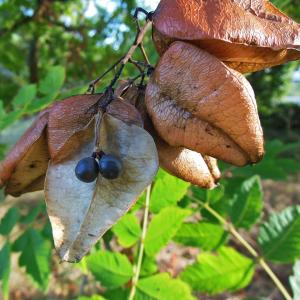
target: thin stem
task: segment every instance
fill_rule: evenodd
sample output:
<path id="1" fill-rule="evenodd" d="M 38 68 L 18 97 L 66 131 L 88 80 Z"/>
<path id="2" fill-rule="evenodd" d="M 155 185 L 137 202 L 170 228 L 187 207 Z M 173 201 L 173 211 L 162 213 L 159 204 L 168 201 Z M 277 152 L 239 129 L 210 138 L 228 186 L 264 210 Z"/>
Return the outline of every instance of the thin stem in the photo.
<path id="1" fill-rule="evenodd" d="M 224 228 L 236 238 L 248 251 L 256 260 L 261 267 L 262 267 L 272 280 L 276 286 L 280 291 L 286 300 L 292 300 L 292 297 L 291 297 L 286 289 L 279 279 L 266 262 L 252 246 L 249 242 L 245 240 L 242 236 L 237 230 L 232 223 L 229 222 L 224 218 L 207 203 L 205 203 L 193 197 L 190 197 L 199 203 L 200 201 L 201 206 L 207 210 L 209 212 L 215 217 L 217 218 L 220 223 L 224 225 Z"/>
<path id="2" fill-rule="evenodd" d="M 137 49 L 142 42 L 144 37 L 146 33 L 150 27 L 152 22 L 149 20 L 147 20 L 146 23 L 138 32 L 134 43 L 123 58 L 120 63 L 120 67 L 117 73 L 112 81 L 110 85 L 110 87 L 113 87 L 121 75 L 125 65 L 128 63 L 136 49 Z"/>
<path id="3" fill-rule="evenodd" d="M 139 251 L 137 264 L 135 268 L 135 272 L 134 276 L 132 280 L 132 285 L 129 297 L 128 300 L 133 300 L 136 292 L 136 287 L 139 279 L 142 263 L 144 251 L 144 242 L 146 237 L 148 222 L 149 210 L 151 191 L 151 186 L 150 184 L 147 188 L 146 193 L 145 212 L 144 210 L 143 226 Z"/>
<path id="4" fill-rule="evenodd" d="M 87 92 L 89 92 L 94 93 L 95 87 L 95 85 L 109 73 L 114 70 L 117 65 L 122 61 L 123 57 L 121 58 L 116 62 L 106 71 L 100 76 L 91 82 L 90 84 Z"/>

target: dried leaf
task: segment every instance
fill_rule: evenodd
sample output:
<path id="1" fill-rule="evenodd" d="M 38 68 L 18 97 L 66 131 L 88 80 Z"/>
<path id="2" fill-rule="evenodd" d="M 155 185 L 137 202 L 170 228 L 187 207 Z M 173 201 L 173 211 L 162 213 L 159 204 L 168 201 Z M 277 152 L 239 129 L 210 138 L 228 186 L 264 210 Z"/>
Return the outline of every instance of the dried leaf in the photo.
<path id="1" fill-rule="evenodd" d="M 94 121 L 86 128 L 72 136 L 63 148 L 68 148 L 79 142 L 81 146 L 72 156 L 56 164 L 51 162 L 48 169 L 45 187 L 46 199 L 48 212 L 52 225 L 56 248 L 63 260 L 74 262 L 79 260 L 88 252 L 90 248 L 121 216 L 125 214 L 135 201 L 137 197 L 152 180 L 158 168 L 158 160 L 155 145 L 150 135 L 141 128 L 133 124 L 126 123 L 107 113 L 105 113 L 101 122 L 100 137 L 100 148 L 106 153 L 113 154 L 121 159 L 124 171 L 117 180 L 107 180 L 99 176 L 96 182 L 88 184 L 81 182 L 75 177 L 74 171 L 77 161 L 92 154 L 95 145 L 94 130 L 95 125 Z"/>
<path id="2" fill-rule="evenodd" d="M 262 129 L 260 123 L 254 93 L 249 83 L 242 75 L 226 66 L 219 60 L 203 50 L 189 44 L 181 42 L 175 42 L 161 58 L 149 83 L 146 92 L 146 105 L 155 128 L 161 137 L 170 145 L 176 147 L 182 147 L 240 166 L 250 163 L 258 162 L 264 154 Z"/>
<path id="3" fill-rule="evenodd" d="M 284 63 L 288 61 L 300 59 L 300 25 L 282 13 L 267 0 L 246 1 L 236 0 L 210 0 L 206 1 L 200 0 L 162 0 L 154 14 L 154 26 L 153 39 L 160 54 L 164 53 L 171 43 L 177 40 L 190 42 L 217 57 L 229 66 L 242 73 L 252 72 Z"/>
<path id="4" fill-rule="evenodd" d="M 41 186 L 41 178 L 43 178 L 46 172 L 48 166 L 48 162 L 50 158 L 47 145 L 46 134 L 46 128 L 48 120 L 49 111 L 46 110 L 39 114 L 37 119 L 33 124 L 25 133 L 13 148 L 4 161 L 0 164 L 0 187 L 6 186 L 6 193 L 14 196 L 18 196 L 23 193 L 43 189 L 43 183 Z"/>

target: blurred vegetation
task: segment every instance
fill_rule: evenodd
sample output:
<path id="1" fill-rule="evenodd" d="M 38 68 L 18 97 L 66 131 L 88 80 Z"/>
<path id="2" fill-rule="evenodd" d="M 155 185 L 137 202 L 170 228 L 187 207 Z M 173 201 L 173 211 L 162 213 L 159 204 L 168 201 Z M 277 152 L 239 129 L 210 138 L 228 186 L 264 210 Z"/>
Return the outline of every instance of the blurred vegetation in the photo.
<path id="1" fill-rule="evenodd" d="M 180 291 L 183 295 L 181 299 L 192 299 L 190 285 L 197 292 L 213 294 L 229 291 L 234 292 L 250 284 L 257 260 L 244 257 L 228 246 L 236 245 L 229 240 L 229 235 L 213 216 L 204 209 L 204 205 L 210 205 L 216 212 L 232 222 L 238 228 L 248 229 L 258 223 L 261 227 L 259 247 L 263 256 L 271 262 L 293 264 L 300 255 L 300 207 L 291 207 L 266 222 L 266 217 L 262 222 L 263 200 L 261 180 L 285 180 L 299 171 L 300 165 L 299 149 L 300 107 L 293 104 L 283 104 L 279 101 L 290 92 L 291 76 L 300 63 L 292 63 L 252 74 L 248 77 L 256 92 L 262 121 L 268 139 L 266 143 L 267 153 L 265 158 L 259 165 L 240 168 L 220 164 L 224 175 L 220 187 L 212 191 L 203 191 L 160 171 L 155 181 L 150 208 L 152 215 L 145 257 L 142 268 L 142 279 L 137 288 L 138 299 L 175 299 Z M 85 92 L 90 81 L 102 73 L 124 54 L 135 39 L 135 26 L 131 14 L 137 5 L 145 6 L 144 1 L 126 0 L 71 0 L 0 0 L 0 161 L 11 145 L 31 121 L 31 115 L 54 101 L 75 94 Z M 58 265 L 57 257 L 50 254 L 53 248 L 51 230 L 44 203 L 29 202 L 30 204 L 10 205 L 0 223 L 0 234 L 5 242 L 0 248 L 0 278 L 3 295 L 7 298 L 9 291 L 10 258 L 13 252 L 21 253 L 19 263 L 38 288 L 46 292 L 51 276 L 60 278 L 57 271 Z M 105 235 L 104 239 L 78 267 L 81 271 L 82 282 L 77 278 L 75 292 L 70 288 L 66 294 L 72 298 L 85 294 L 81 285 L 89 279 L 96 287 L 93 291 L 99 292 L 107 299 L 126 299 L 132 274 L 132 262 L 136 260 L 140 231 L 140 210 L 145 200 L 143 195 L 130 212 Z M 212 252 L 218 251 L 219 256 L 205 254 L 207 264 L 201 260 L 188 268 L 176 280 L 163 273 L 157 274 L 157 253 L 171 241 L 175 243 Z M 300 11 L 299 0 L 273 0 L 276 5 L 300 22 Z M 153 65 L 157 58 L 149 32 L 145 41 L 145 47 Z M 243 262 L 245 268 L 229 274 L 226 268 L 231 269 L 232 263 L 225 258 L 230 256 Z M 294 276 L 290 278 L 292 288 L 300 280 L 299 263 L 294 266 Z M 188 210 L 198 222 L 199 216 L 206 222 L 192 223 L 183 223 Z M 218 266 L 222 263 L 224 272 L 216 274 L 209 267 L 210 262 Z M 195 275 L 200 268 L 203 272 L 199 275 L 212 284 L 201 287 L 201 280 Z M 277 247 L 272 255 L 268 255 L 269 239 Z M 133 74 L 136 70 L 129 66 L 125 71 L 125 77 Z M 118 244 L 116 252 L 98 250 L 109 248 Z M 79 299 L 105 299 L 100 296 Z M 0 190 L 0 201 L 4 200 L 4 192 Z M 155 236 L 160 230 L 163 241 Z M 123 275 L 118 273 L 120 269 L 129 271 Z M 285 255 L 287 250 L 293 251 L 293 255 Z M 275 243 L 283 239 L 286 244 Z M 17 236 L 14 228 L 20 229 Z M 294 228 L 292 234 L 287 228 Z M 105 86 L 105 80 L 99 89 Z M 293 89 L 299 92 L 299 86 Z M 157 297 L 158 289 L 162 293 Z M 215 277 L 216 283 L 210 280 Z"/>

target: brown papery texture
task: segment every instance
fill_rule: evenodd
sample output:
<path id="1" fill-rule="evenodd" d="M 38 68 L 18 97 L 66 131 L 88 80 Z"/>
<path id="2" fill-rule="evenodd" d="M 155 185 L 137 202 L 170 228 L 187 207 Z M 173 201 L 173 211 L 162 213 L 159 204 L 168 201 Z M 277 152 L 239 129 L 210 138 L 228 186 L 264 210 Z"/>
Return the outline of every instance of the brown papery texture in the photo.
<path id="1" fill-rule="evenodd" d="M 189 42 L 207 51 L 226 63 L 230 67 L 242 73 L 252 72 L 284 63 L 288 61 L 300 59 L 300 53 L 297 49 L 300 45 L 300 25 L 281 12 L 268 1 L 260 0 L 250 1 L 232 0 L 161 0 L 153 18 L 154 22 L 153 40 L 159 53 L 164 53 L 171 43 L 177 40 Z"/>
<path id="2" fill-rule="evenodd" d="M 161 58 L 147 87 L 146 94 L 146 106 L 155 128 L 161 137 L 171 146 L 182 147 L 240 166 L 250 163 L 255 163 L 262 159 L 264 153 L 263 140 L 263 134 L 257 110 L 254 93 L 248 81 L 239 73 L 229 68 L 216 58 L 205 51 L 186 43 L 176 41 Z"/>
<path id="3" fill-rule="evenodd" d="M 133 85 L 122 95 L 125 100 L 135 105 L 142 117 L 145 128 L 152 136 L 156 145 L 158 153 L 160 166 L 169 173 L 183 180 L 199 186 L 203 188 L 213 189 L 221 176 L 220 170 L 218 169 L 217 160 L 207 156 L 203 157 L 201 154 L 182 147 L 173 147 L 167 144 L 158 134 L 155 130 L 151 121 L 148 115 L 145 103 L 145 87 Z"/>
<path id="4" fill-rule="evenodd" d="M 49 110 L 45 110 L 39 114 L 36 121 L 32 125 L 24 134 L 12 149 L 0 165 L 0 187 L 6 186 L 5 192 L 16 197 L 25 192 L 34 191 L 43 189 L 43 179 L 45 175 L 50 157 L 48 150 L 47 143 L 46 130 L 49 114 Z"/>
<path id="5" fill-rule="evenodd" d="M 211 189 L 216 187 L 216 184 L 220 178 L 221 174 L 218 168 L 216 160 L 212 158 L 209 160 L 209 164 L 207 164 L 205 159 L 201 154 L 182 147 L 174 147 L 170 146 L 160 138 L 156 138 L 155 143 L 158 151 L 159 159 L 160 166 L 172 175 L 177 177 L 192 184 L 200 186 L 202 188 Z"/>

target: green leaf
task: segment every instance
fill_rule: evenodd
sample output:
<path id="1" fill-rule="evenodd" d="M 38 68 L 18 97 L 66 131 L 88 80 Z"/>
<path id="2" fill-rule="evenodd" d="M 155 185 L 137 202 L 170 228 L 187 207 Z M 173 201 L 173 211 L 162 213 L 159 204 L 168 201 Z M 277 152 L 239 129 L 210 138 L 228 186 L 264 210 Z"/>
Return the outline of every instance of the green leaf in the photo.
<path id="1" fill-rule="evenodd" d="M 20 110 L 16 110 L 11 112 L 10 112 L 5 115 L 5 116 L 0 119 L 0 130 L 2 130 L 7 127 L 11 125 L 19 119 L 22 115 L 22 111 Z"/>
<path id="2" fill-rule="evenodd" d="M 88 297 L 82 296 L 77 299 L 78 300 L 104 300 L 106 299 L 99 295 L 95 295 Z"/>
<path id="3" fill-rule="evenodd" d="M 103 286 L 111 289 L 119 287 L 128 282 L 132 278 L 133 274 L 133 270 L 132 266 L 130 262 L 126 256 L 119 253 L 113 252 L 103 251 L 99 251 L 87 257 L 87 262 L 88 268 L 97 280 L 100 281 Z"/>
<path id="4" fill-rule="evenodd" d="M 27 84 L 29 85 L 24 85 L 19 91 L 13 100 L 13 104 L 14 108 L 20 108 L 24 110 L 33 100 L 36 96 L 37 88 L 35 84 Z"/>
<path id="5" fill-rule="evenodd" d="M 192 186 L 192 188 L 191 189 L 195 198 L 201 200 L 199 201 L 206 202 L 212 204 L 216 203 L 222 200 L 223 199 L 225 191 L 224 186 L 222 183 L 216 188 L 211 190 L 203 189 L 200 188 L 196 186 Z"/>
<path id="6" fill-rule="evenodd" d="M 5 235 L 9 235 L 13 228 L 16 224 L 20 216 L 20 215 L 19 211 L 17 207 L 11 207 L 7 212 L 3 218 L 1 219 L 0 228 L 0 234 Z"/>
<path id="7" fill-rule="evenodd" d="M 177 207 L 168 207 L 160 211 L 160 213 L 153 217 L 149 225 L 148 231 L 145 240 L 145 251 L 147 255 L 152 256 L 159 252 L 161 248 L 167 245 L 167 244 L 174 236 L 184 220 L 189 214 L 190 216 L 190 211 L 181 209 Z"/>
<path id="8" fill-rule="evenodd" d="M 127 248 L 132 247 L 139 239 L 141 235 L 141 229 L 138 218 L 135 215 L 131 214 L 126 214 L 125 216 L 120 219 L 118 223 L 114 225 L 112 229 L 113 233 L 117 236 L 118 240 L 118 242 L 122 247 Z"/>
<path id="9" fill-rule="evenodd" d="M 4 202 L 5 197 L 6 197 L 3 189 L 1 189 L 0 192 L 0 204 L 3 200 Z"/>
<path id="10" fill-rule="evenodd" d="M 10 264 L 10 247 L 8 243 L 3 246 L 3 247 L 0 251 L 0 281 L 2 282 L 2 286 L 3 300 L 8 300 L 9 298 L 9 280 L 11 267 Z"/>
<path id="11" fill-rule="evenodd" d="M 51 244 L 46 240 L 44 240 L 40 233 L 36 229 L 30 228 L 22 234 L 16 241 L 13 246 L 13 250 L 21 253 L 19 260 L 19 264 L 21 267 L 25 267 L 27 273 L 37 285 L 37 286 L 43 290 L 47 289 L 49 281 L 50 271 L 49 265 L 51 250 Z"/>
<path id="12" fill-rule="evenodd" d="M 213 295 L 227 291 L 232 292 L 246 287 L 251 281 L 254 273 L 254 262 L 250 259 L 238 253 L 233 248 L 225 247 L 221 247 L 216 256 L 210 253 L 203 253 L 198 256 L 198 262 L 193 265 L 189 266 L 181 273 L 180 278 L 192 286 L 193 290 Z"/>
<path id="13" fill-rule="evenodd" d="M 234 177 L 239 176 L 249 177 L 254 175 L 258 175 L 265 179 L 279 180 L 283 180 L 287 179 L 288 175 L 294 173 L 298 172 L 300 168 L 300 164 L 296 160 L 288 158 L 281 157 L 283 153 L 292 150 L 300 149 L 300 143 L 290 144 L 285 144 L 277 139 L 273 141 L 269 141 L 266 145 L 266 154 L 263 160 L 259 164 L 242 168 L 235 168 L 232 173 Z"/>
<path id="14" fill-rule="evenodd" d="M 64 67 L 60 66 L 53 66 L 49 68 L 47 73 L 45 77 L 40 81 L 39 86 L 39 92 L 45 95 L 53 94 L 57 95 L 63 84 L 65 79 L 65 71 Z"/>
<path id="15" fill-rule="evenodd" d="M 300 260 L 297 260 L 293 268 L 294 273 L 293 276 L 290 276 L 289 280 L 293 291 L 293 299 L 295 300 L 300 299 Z"/>
<path id="16" fill-rule="evenodd" d="M 190 184 L 170 175 L 164 171 L 160 169 L 159 171 L 151 194 L 150 211 L 154 213 L 158 213 L 162 209 L 168 206 L 174 205 L 186 194 L 188 187 L 189 189 Z"/>
<path id="17" fill-rule="evenodd" d="M 140 275 L 141 275 L 141 277 L 149 276 L 157 272 L 158 271 L 158 267 L 156 262 L 155 257 L 150 257 L 146 255 L 144 255 L 143 258 Z"/>
<path id="18" fill-rule="evenodd" d="M 169 299 L 176 300 L 195 300 L 196 298 L 192 296 L 191 292 L 190 287 L 179 279 L 172 279 L 168 273 L 162 273 L 157 275 L 140 280 L 137 285 L 135 300 L 171 300 Z"/>
<path id="19" fill-rule="evenodd" d="M 29 224 L 33 222 L 37 217 L 40 213 L 41 212 L 42 204 L 38 205 L 32 209 L 29 210 L 28 214 L 21 216 L 20 221 L 21 224 Z"/>
<path id="20" fill-rule="evenodd" d="M 111 300 L 127 300 L 129 296 L 129 289 L 119 288 L 116 289 L 108 290 L 105 291 L 104 295 L 106 299 Z"/>
<path id="21" fill-rule="evenodd" d="M 32 114 L 33 113 L 38 112 L 43 109 L 44 109 L 54 102 L 57 96 L 57 92 L 52 92 L 54 93 L 50 93 L 45 96 L 40 98 L 36 98 L 27 108 L 27 112 Z"/>
<path id="22" fill-rule="evenodd" d="M 293 263 L 296 259 L 300 257 L 300 206 L 286 208 L 285 210 L 278 214 L 274 214 L 270 217 L 269 221 L 263 224 L 260 229 L 259 236 L 258 240 L 260 245 L 263 256 L 267 259 L 274 262 L 285 263 Z"/>
<path id="23" fill-rule="evenodd" d="M 237 228 L 241 228 L 250 229 L 253 224 L 258 220 L 261 215 L 263 207 L 263 195 L 261 183 L 259 176 L 254 176 L 244 181 L 235 193 L 231 201 L 231 206 L 230 213 L 231 219 L 233 223 Z"/>
<path id="24" fill-rule="evenodd" d="M 206 251 L 210 250 L 214 250 L 222 244 L 224 233 L 224 229 L 219 225 L 207 222 L 202 222 L 200 223 L 187 223 L 183 224 L 177 232 L 173 240 L 178 243 L 182 244 L 186 246 L 198 247 Z"/>

